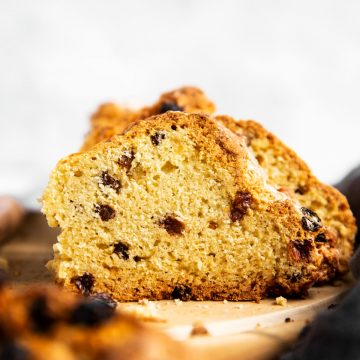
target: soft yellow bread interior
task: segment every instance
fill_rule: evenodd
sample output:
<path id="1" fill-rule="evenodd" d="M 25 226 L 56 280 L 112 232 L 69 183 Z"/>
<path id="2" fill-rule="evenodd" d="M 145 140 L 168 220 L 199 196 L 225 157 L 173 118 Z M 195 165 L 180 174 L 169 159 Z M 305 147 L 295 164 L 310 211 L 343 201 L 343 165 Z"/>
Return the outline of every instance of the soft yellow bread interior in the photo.
<path id="1" fill-rule="evenodd" d="M 94 147 L 89 151 L 71 155 L 60 161 L 52 173 L 49 184 L 43 195 L 43 210 L 51 226 L 61 226 L 62 232 L 54 248 L 55 256 L 49 265 L 53 270 L 58 281 L 68 288 L 85 292 L 106 292 L 120 300 L 134 300 L 143 298 L 162 299 L 176 298 L 189 299 L 237 300 L 259 299 L 269 294 L 286 294 L 295 295 L 303 292 L 319 278 L 325 278 L 332 272 L 324 264 L 331 264 L 331 269 L 337 266 L 338 250 L 329 242 L 317 242 L 320 233 L 327 234 L 327 229 L 311 211 L 267 182 L 267 177 L 247 147 L 242 137 L 237 136 L 214 120 L 204 115 L 168 112 L 162 115 L 138 122 L 126 133 Z M 310 221 L 313 227 L 304 228 L 304 222 Z"/>

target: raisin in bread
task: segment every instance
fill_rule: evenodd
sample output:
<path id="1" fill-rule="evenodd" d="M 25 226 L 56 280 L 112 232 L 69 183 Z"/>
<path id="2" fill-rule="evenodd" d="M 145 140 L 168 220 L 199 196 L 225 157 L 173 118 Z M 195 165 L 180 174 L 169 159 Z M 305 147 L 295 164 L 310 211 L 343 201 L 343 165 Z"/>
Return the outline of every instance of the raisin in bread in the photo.
<path id="1" fill-rule="evenodd" d="M 271 293 L 296 295 L 304 293 L 315 281 L 329 278 L 328 263 L 338 266 L 338 249 L 330 242 L 318 242 L 317 238 L 328 231 L 317 216 L 300 202 L 270 184 L 265 173 L 249 150 L 244 139 L 204 114 L 189 114 L 171 111 L 134 124 L 125 134 L 114 136 L 110 141 L 101 143 L 86 152 L 71 155 L 60 161 L 54 170 L 42 199 L 44 212 L 50 225 L 61 227 L 62 231 L 54 248 L 56 257 L 48 265 L 55 272 L 56 281 L 67 288 L 84 292 L 105 292 L 120 300 L 182 298 L 180 299 L 243 300 L 259 299 Z"/>
<path id="2" fill-rule="evenodd" d="M 107 139 L 116 134 L 122 133 L 130 123 L 158 114 L 164 113 L 168 111 L 184 111 L 189 113 L 196 112 L 203 112 L 211 115 L 215 110 L 215 106 L 200 89 L 193 87 L 183 87 L 170 92 L 164 93 L 154 105 L 145 107 L 138 110 L 132 110 L 127 108 L 123 108 L 113 103 L 109 103 L 102 105 L 92 117 L 91 122 L 91 130 L 87 135 L 81 150 L 86 150 L 99 142 Z"/>
<path id="3" fill-rule="evenodd" d="M 261 167 L 265 170 L 269 183 L 280 191 L 285 192 L 297 200 L 307 208 L 312 210 L 325 226 L 327 232 L 320 232 L 316 239 L 316 243 L 328 244 L 328 246 L 322 246 L 322 251 L 328 251 L 328 248 L 337 248 L 339 252 L 339 264 L 331 263 L 324 264 L 331 272 L 346 272 L 348 268 L 348 262 L 353 250 L 354 238 L 356 231 L 356 223 L 346 198 L 336 189 L 319 181 L 312 173 L 308 166 L 299 158 L 297 154 L 274 135 L 255 121 L 237 121 L 228 116 L 217 116 L 216 118 L 235 133 L 245 137 L 248 145 L 254 154 Z M 304 222 L 304 228 L 309 227 Z"/>
<path id="4" fill-rule="evenodd" d="M 15 290 L 6 286 L 0 289 L 0 360 L 84 360 L 114 360 L 127 359 L 131 360 L 154 359 L 179 359 L 190 358 L 189 353 L 182 345 L 172 340 L 166 336 L 147 327 L 128 315 L 115 311 L 116 303 L 104 294 L 96 294 L 89 298 L 80 297 L 55 287 L 36 287 L 26 290 Z"/>

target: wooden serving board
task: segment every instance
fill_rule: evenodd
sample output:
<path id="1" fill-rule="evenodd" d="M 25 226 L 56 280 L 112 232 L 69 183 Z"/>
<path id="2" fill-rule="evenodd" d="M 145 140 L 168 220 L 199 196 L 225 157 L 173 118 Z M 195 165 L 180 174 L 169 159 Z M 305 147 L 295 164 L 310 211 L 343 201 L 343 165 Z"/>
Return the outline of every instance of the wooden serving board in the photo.
<path id="1" fill-rule="evenodd" d="M 328 311 L 329 304 L 336 304 L 351 286 L 351 279 L 341 279 L 331 286 L 315 287 L 311 289 L 307 298 L 302 300 L 288 300 L 286 306 L 275 305 L 274 299 L 264 299 L 260 303 L 250 302 L 197 302 L 161 301 L 142 304 L 134 303 L 125 303 L 119 304 L 119 309 L 129 311 L 146 316 L 150 325 L 167 333 L 175 339 L 183 341 L 192 348 L 199 358 L 224 359 L 238 359 L 251 360 L 270 359 L 289 348 L 295 340 L 303 327 L 308 322 L 320 311 Z M 8 261 L 9 272 L 15 286 L 30 286 L 34 284 L 44 284 L 52 282 L 51 275 L 45 267 L 46 262 L 52 258 L 52 244 L 56 241 L 57 231 L 48 227 L 43 216 L 38 213 L 29 213 L 18 232 L 0 246 L 0 256 L 4 256 Z M 209 334 L 200 336 L 190 336 L 195 323 L 200 323 L 205 327 Z"/>

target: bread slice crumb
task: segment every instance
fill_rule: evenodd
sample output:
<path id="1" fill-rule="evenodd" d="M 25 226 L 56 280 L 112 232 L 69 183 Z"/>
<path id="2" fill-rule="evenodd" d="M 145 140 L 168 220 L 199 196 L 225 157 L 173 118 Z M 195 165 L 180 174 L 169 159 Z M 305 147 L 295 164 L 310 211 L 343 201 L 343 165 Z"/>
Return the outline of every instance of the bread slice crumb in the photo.
<path id="1" fill-rule="evenodd" d="M 191 337 L 196 336 L 203 336 L 210 335 L 208 330 L 207 329 L 203 324 L 204 323 L 198 322 L 194 322 L 192 330 L 190 334 Z"/>
<path id="2" fill-rule="evenodd" d="M 285 306 L 287 305 L 287 299 L 285 297 L 281 296 L 280 296 L 275 299 L 275 303 L 276 305 Z"/>
<path id="3" fill-rule="evenodd" d="M 132 315 L 138 319 L 145 321 L 154 322 L 165 322 L 165 320 L 161 318 L 158 313 L 158 309 L 156 303 L 152 302 L 147 299 L 142 299 L 135 303 L 121 303 L 123 304 L 118 303 L 118 308 L 121 312 Z"/>
<path id="4" fill-rule="evenodd" d="M 174 299 L 174 302 L 176 306 L 181 306 L 182 305 L 182 301 L 179 299 Z"/>

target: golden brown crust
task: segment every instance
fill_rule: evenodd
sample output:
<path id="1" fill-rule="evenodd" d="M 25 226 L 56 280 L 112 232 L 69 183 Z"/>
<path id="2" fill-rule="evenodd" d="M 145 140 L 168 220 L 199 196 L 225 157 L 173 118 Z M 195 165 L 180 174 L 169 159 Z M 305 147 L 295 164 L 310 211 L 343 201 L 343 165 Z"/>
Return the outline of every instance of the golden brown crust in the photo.
<path id="1" fill-rule="evenodd" d="M 87 150 L 97 143 L 107 139 L 116 134 L 120 134 L 133 122 L 158 114 L 162 113 L 175 108 L 189 113 L 196 112 L 202 112 L 210 114 L 215 111 L 215 106 L 206 96 L 201 90 L 195 87 L 181 87 L 181 88 L 162 94 L 159 99 L 154 105 L 145 107 L 138 110 L 132 110 L 120 107 L 112 103 L 102 104 L 91 119 L 91 128 L 85 139 L 81 151 Z"/>

